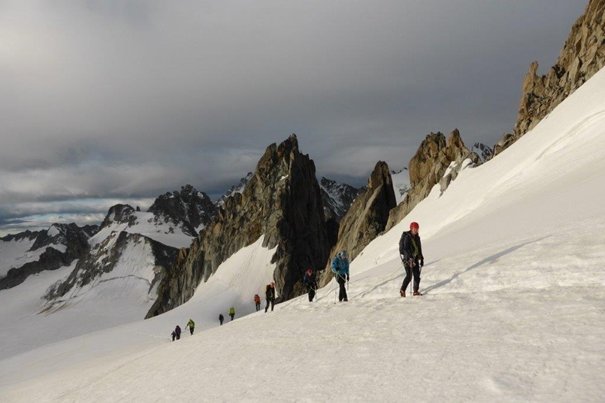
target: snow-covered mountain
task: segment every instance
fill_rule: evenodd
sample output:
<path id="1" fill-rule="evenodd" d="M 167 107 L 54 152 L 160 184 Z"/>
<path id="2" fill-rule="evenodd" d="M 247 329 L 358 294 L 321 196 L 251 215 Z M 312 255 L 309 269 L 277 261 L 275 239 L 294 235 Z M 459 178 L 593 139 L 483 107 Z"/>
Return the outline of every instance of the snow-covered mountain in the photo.
<path id="1" fill-rule="evenodd" d="M 187 185 L 182 187 L 180 191 L 169 192 L 158 197 L 151 206 L 148 211 L 154 215 L 154 224 L 160 227 L 168 223 L 173 230 L 177 229 L 187 235 L 194 237 L 208 224 L 216 212 L 216 206 L 206 194 L 197 190 L 192 185 Z"/>
<path id="2" fill-rule="evenodd" d="M 0 314 L 16 314 L 24 324 L 35 323 L 38 317 L 45 318 L 45 331 L 49 334 L 42 340 L 28 329 L 28 325 L 12 332 L 19 340 L 16 347 L 4 351 L 0 348 L 0 357 L 38 347 L 42 343 L 58 341 L 61 337 L 69 337 L 143 318 L 157 297 L 157 285 L 176 259 L 179 248 L 188 247 L 199 229 L 209 222 L 217 209 L 207 196 L 188 185 L 176 191 L 159 196 L 147 213 L 128 205 L 118 204 L 110 208 L 101 226 L 78 227 L 74 224 L 54 224 L 48 230 L 10 235 L 0 239 L 0 298 L 10 298 L 10 308 Z"/>
<path id="3" fill-rule="evenodd" d="M 404 168 L 400 170 L 391 170 L 391 176 L 393 183 L 393 187 L 397 204 L 403 201 L 406 195 L 410 189 L 410 182 L 408 168 Z"/>
<path id="4" fill-rule="evenodd" d="M 90 226 L 80 227 L 74 224 L 53 224 L 46 230 L 32 232 L 26 231 L 19 234 L 11 235 L 0 238 L 0 290 L 17 286 L 26 280 L 29 276 L 45 270 L 55 270 L 61 267 L 70 265 L 73 261 L 88 251 L 88 239 L 98 230 L 98 226 Z"/>
<path id="5" fill-rule="evenodd" d="M 205 193 L 199 191 L 190 185 L 185 185 L 178 191 L 168 192 L 157 197 L 147 212 L 138 211 L 133 206 L 120 204 L 111 207 L 97 235 L 90 241 L 93 245 L 106 239 L 108 235 L 114 232 L 118 233 L 122 231 L 133 234 L 140 234 L 168 246 L 176 248 L 188 247 L 197 235 L 210 221 L 216 213 L 216 207 Z"/>
<path id="6" fill-rule="evenodd" d="M 473 146 L 470 151 L 476 154 L 477 158 L 476 159 L 476 164 L 481 164 L 486 162 L 493 158 L 494 154 L 494 149 L 480 142 L 476 142 Z"/>
<path id="7" fill-rule="evenodd" d="M 337 222 L 344 216 L 357 196 L 359 195 L 361 189 L 356 188 L 350 185 L 344 183 L 340 183 L 322 176 L 319 182 L 322 195 L 322 199 L 324 208 L 324 214 L 326 218 L 334 218 Z"/>
<path id="8" fill-rule="evenodd" d="M 236 400 L 428 401 L 601 401 L 605 393 L 603 378 L 605 357 L 603 314 L 605 307 L 605 215 L 602 202 L 605 194 L 605 71 L 601 71 L 560 105 L 550 115 L 503 153 L 476 168 L 468 160 L 444 193 L 437 183 L 405 219 L 369 244 L 352 263 L 348 303 L 336 304 L 334 281 L 319 291 L 317 301 L 310 304 L 305 296 L 278 305 L 274 313 L 254 312 L 252 297 L 274 269 L 274 251 L 263 246 L 262 237 L 224 261 L 207 283 L 200 284 L 190 301 L 155 318 L 77 337 L 0 361 L 0 395 L 3 401 L 166 400 Z M 403 277 L 397 242 L 411 220 L 419 221 L 426 264 L 422 271 L 422 297 L 400 299 L 398 291 Z M 197 321 L 196 333 L 172 344 L 168 335 L 176 324 L 184 325 L 190 317 Z M 234 305 L 237 319 L 220 327 L 216 317 Z M 11 345 L 16 342 L 4 325 L 0 330 Z M 224 379 L 246 380 L 226 385 Z M 0 307 L 7 301 L 0 292 Z M 272 368 L 269 383 L 265 368 Z"/>
<path id="9" fill-rule="evenodd" d="M 66 278 L 55 283 L 47 290 L 44 297 L 47 301 L 42 311 L 47 314 L 78 305 L 84 300 L 100 304 L 106 299 L 111 300 L 106 302 L 129 312 L 139 312 L 136 316 L 129 316 L 124 319 L 133 320 L 143 317 L 157 296 L 157 286 L 165 271 L 175 260 L 178 250 L 139 234 L 121 231 L 111 233 L 103 240 L 93 245 L 89 253 L 80 259 Z"/>
<path id="10" fill-rule="evenodd" d="M 47 301 L 44 308 L 44 312 L 53 312 L 79 302 L 81 298 L 89 298 L 89 294 L 93 292 L 101 297 L 105 294 L 110 296 L 116 304 L 129 304 L 129 312 L 137 311 L 137 316 L 127 319 L 137 319 L 144 316 L 157 297 L 157 286 L 166 272 L 176 260 L 178 249 L 189 246 L 197 233 L 197 229 L 201 229 L 210 222 L 215 213 L 216 208 L 207 195 L 189 185 L 185 185 L 180 191 L 169 192 L 157 198 L 147 212 L 138 211 L 131 206 L 120 204 L 111 207 L 98 232 L 89 239 L 90 251 L 81 257 L 73 270 L 66 278 L 50 287 L 44 296 Z M 129 294 L 127 299 L 123 301 L 116 295 Z"/>
<path id="11" fill-rule="evenodd" d="M 13 268 L 17 268 L 28 262 L 37 258 L 42 251 L 38 251 L 38 253 L 29 253 L 37 238 L 42 231 L 37 231 L 33 232 L 29 230 L 21 233 L 8 235 L 0 238 L 0 255 L 1 259 L 0 272 L 0 278 L 5 277 L 8 271 Z"/>

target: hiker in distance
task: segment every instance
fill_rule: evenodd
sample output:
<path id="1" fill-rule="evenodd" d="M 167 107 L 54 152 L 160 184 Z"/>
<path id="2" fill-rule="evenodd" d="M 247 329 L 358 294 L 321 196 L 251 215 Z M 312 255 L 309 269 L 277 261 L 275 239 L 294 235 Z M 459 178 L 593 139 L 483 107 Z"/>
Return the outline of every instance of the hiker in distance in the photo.
<path id="1" fill-rule="evenodd" d="M 254 295 L 254 300 L 257 313 L 260 309 L 261 305 L 261 300 L 259 295 L 257 294 Z"/>
<path id="2" fill-rule="evenodd" d="M 272 282 L 266 286 L 266 302 L 265 313 L 267 313 L 270 305 L 271 307 L 271 312 L 272 310 L 273 312 L 276 295 L 275 286 L 275 282 Z"/>
<path id="3" fill-rule="evenodd" d="M 309 302 L 312 302 L 315 296 L 315 295 L 317 288 L 317 283 L 315 273 L 311 267 L 309 267 L 305 272 L 303 279 L 303 284 L 306 286 L 308 294 Z"/>
<path id="4" fill-rule="evenodd" d="M 179 325 L 176 325 L 176 326 L 172 333 L 172 341 L 179 340 L 180 338 L 181 333 L 181 329 Z"/>
<path id="5" fill-rule="evenodd" d="M 219 314 L 219 320 L 221 327 L 223 324 L 224 320 L 224 316 L 221 314 Z"/>
<path id="6" fill-rule="evenodd" d="M 235 309 L 233 305 L 231 308 L 230 306 L 229 313 L 230 318 L 231 316 L 231 321 L 235 320 L 234 319 L 235 313 Z"/>
<path id="7" fill-rule="evenodd" d="M 413 221 L 410 225 L 410 230 L 403 232 L 399 242 L 399 246 L 400 256 L 404 265 L 406 274 L 400 292 L 401 297 L 406 297 L 406 289 L 413 277 L 414 281 L 413 286 L 413 296 L 419 296 L 423 295 L 419 291 L 420 277 L 421 269 L 424 264 L 424 258 L 422 252 L 421 242 L 419 234 L 419 224 Z"/>
<path id="8" fill-rule="evenodd" d="M 187 323 L 186 328 L 189 328 L 191 336 L 192 334 L 193 336 L 195 326 L 195 322 L 190 318 L 188 322 Z"/>
<path id="9" fill-rule="evenodd" d="M 344 250 L 337 254 L 333 260 L 331 265 L 331 269 L 334 274 L 339 285 L 339 300 L 340 302 L 344 301 L 347 302 L 348 298 L 345 286 L 345 283 L 349 281 L 349 264 L 347 256 L 347 252 Z"/>

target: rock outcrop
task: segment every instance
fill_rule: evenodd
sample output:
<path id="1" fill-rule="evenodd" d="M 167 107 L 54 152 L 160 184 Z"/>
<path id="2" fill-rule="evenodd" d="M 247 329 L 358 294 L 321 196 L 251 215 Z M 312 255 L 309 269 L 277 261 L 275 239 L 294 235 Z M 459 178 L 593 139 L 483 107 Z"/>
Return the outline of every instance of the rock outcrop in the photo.
<path id="1" fill-rule="evenodd" d="M 385 229 L 389 216 L 389 211 L 397 205 L 390 171 L 386 162 L 379 161 L 376 165 L 369 178 L 367 187 L 355 200 L 341 221 L 336 245 L 332 248 L 331 256 L 342 250 L 346 250 L 351 261 L 375 238 Z M 329 269 L 330 261 L 321 282 L 326 283 L 331 279 L 332 275 Z"/>
<path id="2" fill-rule="evenodd" d="M 473 156 L 472 159 L 477 161 L 479 165 L 492 159 L 494 155 L 494 149 L 480 142 L 476 142 L 473 146 L 470 151 L 476 155 L 476 157 Z"/>
<path id="3" fill-rule="evenodd" d="M 466 148 L 458 130 L 456 128 L 447 138 L 441 133 L 430 133 L 421 144 L 416 153 L 410 161 L 408 168 L 410 179 L 410 189 L 401 203 L 395 208 L 391 210 L 386 229 L 390 229 L 399 222 L 421 201 L 428 195 L 433 187 L 441 182 L 446 172 L 450 175 L 450 179 L 442 190 L 442 193 L 462 166 L 462 162 L 468 158 L 474 159 L 475 164 L 479 162 L 476 154 L 472 153 Z"/>
<path id="4" fill-rule="evenodd" d="M 309 157 L 300 153 L 296 136 L 292 135 L 280 145 L 273 144 L 268 147 L 258 163 L 254 174 L 241 193 L 236 193 L 227 198 L 216 216 L 193 242 L 190 248 L 181 250 L 176 262 L 167 273 L 158 290 L 158 299 L 148 313 L 148 317 L 165 312 L 187 301 L 193 294 L 199 283 L 208 279 L 226 259 L 239 250 L 263 237 L 263 247 L 277 248 L 272 261 L 276 266 L 274 277 L 281 300 L 289 299 L 303 292 L 301 281 L 305 266 L 323 267 L 327 259 L 330 247 L 326 232 L 320 188 L 315 175 L 315 165 Z"/>
<path id="5" fill-rule="evenodd" d="M 219 198 L 216 203 L 216 207 L 222 207 L 227 199 L 237 193 L 241 194 L 250 180 L 254 174 L 250 171 L 246 176 L 240 179 L 239 183 L 233 186 Z"/>
<path id="6" fill-rule="evenodd" d="M 590 0 L 583 16 L 579 18 L 573 26 L 569 36 L 556 62 L 545 75 L 538 75 L 538 63 L 533 61 L 522 85 L 522 94 L 516 123 L 512 133 L 508 133 L 496 144 L 495 149 L 497 155 L 534 127 L 554 109 L 561 102 L 589 79 L 605 65 L 605 0 Z"/>

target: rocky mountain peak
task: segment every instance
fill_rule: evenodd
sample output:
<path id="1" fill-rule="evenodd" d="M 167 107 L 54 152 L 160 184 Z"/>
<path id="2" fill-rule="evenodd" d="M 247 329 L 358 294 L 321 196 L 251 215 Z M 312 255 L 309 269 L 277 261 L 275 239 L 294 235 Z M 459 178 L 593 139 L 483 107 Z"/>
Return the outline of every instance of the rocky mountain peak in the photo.
<path id="1" fill-rule="evenodd" d="M 466 147 L 461 137 L 460 133 L 458 129 L 454 129 L 447 138 L 446 143 L 446 150 L 447 158 L 451 161 L 456 161 L 461 159 L 469 154 L 469 151 Z"/>
<path id="2" fill-rule="evenodd" d="M 539 66 L 537 61 L 531 63 L 522 86 L 522 94 L 519 106 L 517 120 L 512 133 L 505 134 L 495 147 L 496 154 L 501 152 L 534 127 L 544 118 L 560 103 L 590 78 L 605 65 L 605 0 L 590 0 L 583 15 L 575 22 L 556 62 L 543 76 L 538 74 Z"/>
<path id="3" fill-rule="evenodd" d="M 160 285 L 158 299 L 149 312 L 150 317 L 173 308 L 187 301 L 192 295 L 199 283 L 208 279 L 226 259 L 242 248 L 256 242 L 262 235 L 264 248 L 277 248 L 273 260 L 276 268 L 273 276 L 280 296 L 284 299 L 288 299 L 302 292 L 303 288 L 300 283 L 304 269 L 308 265 L 323 267 L 330 247 L 325 226 L 320 188 L 315 175 L 315 165 L 308 155 L 300 153 L 296 136 L 292 135 L 282 143 L 268 146 L 258 163 L 254 172 L 241 194 L 237 193 L 226 199 L 222 208 L 185 253 L 181 254 Z"/>
<path id="4" fill-rule="evenodd" d="M 410 182 L 410 189 L 401 203 L 391 211 L 387 229 L 391 228 L 402 219 L 422 200 L 429 194 L 433 187 L 440 182 L 448 170 L 449 179 L 443 182 L 442 191 L 446 188 L 462 166 L 462 162 L 467 158 L 471 158 L 475 164 L 479 162 L 477 156 L 469 151 L 462 140 L 459 130 L 455 129 L 446 137 L 442 132 L 429 133 L 422 142 L 417 151 L 410 161 L 408 167 Z"/>
<path id="5" fill-rule="evenodd" d="M 200 227 L 207 225 L 216 213 L 217 208 L 208 195 L 195 189 L 192 185 L 187 184 L 178 191 L 168 192 L 156 198 L 154 202 L 148 211 L 154 213 L 156 220 L 172 223 L 177 226 L 182 226 L 185 233 L 192 236 L 196 236 Z"/>
<path id="6" fill-rule="evenodd" d="M 332 249 L 332 255 L 341 250 L 346 250 L 351 260 L 355 258 L 371 241 L 385 229 L 389 216 L 389 211 L 397 205 L 390 171 L 386 162 L 379 161 L 375 166 L 369 178 L 367 187 L 357 197 L 340 223 L 336 245 Z M 322 282 L 327 282 L 331 277 L 331 271 L 326 269 Z"/>
<path id="7" fill-rule="evenodd" d="M 135 212 L 135 208 L 129 205 L 125 204 L 116 204 L 109 209 L 107 214 L 102 224 L 101 223 L 101 228 L 105 228 L 113 223 L 120 223 L 133 225 L 136 220 Z"/>

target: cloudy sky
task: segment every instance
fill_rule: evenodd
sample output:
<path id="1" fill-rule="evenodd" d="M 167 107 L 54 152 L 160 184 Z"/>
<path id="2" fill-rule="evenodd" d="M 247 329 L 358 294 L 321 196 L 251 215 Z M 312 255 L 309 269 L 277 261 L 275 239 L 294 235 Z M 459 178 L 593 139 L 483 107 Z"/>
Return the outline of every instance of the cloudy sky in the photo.
<path id="1" fill-rule="evenodd" d="M 144 205 L 156 195 L 189 183 L 215 197 L 252 169 L 266 146 L 297 132 L 302 149 L 315 160 L 319 174 L 361 185 L 377 160 L 386 160 L 393 169 L 405 166 L 424 136 L 431 131 L 449 132 L 458 127 L 467 143 L 482 141 L 491 145 L 514 124 L 523 76 L 532 60 L 539 60 L 543 71 L 554 62 L 574 21 L 583 11 L 586 1 L 554 0 L 392 0 L 219 1 L 105 0 L 55 1 L 0 0 L 0 234 L 53 221 L 99 222 L 107 208 L 119 200 Z"/>

